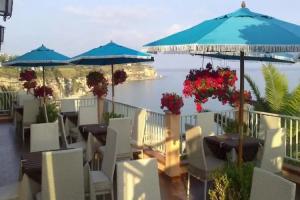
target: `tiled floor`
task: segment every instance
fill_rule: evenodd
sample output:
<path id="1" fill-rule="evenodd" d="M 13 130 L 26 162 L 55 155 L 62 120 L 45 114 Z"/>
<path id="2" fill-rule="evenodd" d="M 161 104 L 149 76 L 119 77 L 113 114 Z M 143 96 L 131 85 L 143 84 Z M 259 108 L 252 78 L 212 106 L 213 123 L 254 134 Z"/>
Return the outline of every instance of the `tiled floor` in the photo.
<path id="1" fill-rule="evenodd" d="M 21 137 L 15 135 L 13 126 L 7 123 L 5 124 L 0 124 L 0 187 L 4 185 L 12 182 L 17 181 L 19 173 L 19 165 L 20 153 L 21 149 L 19 144 L 21 143 L 19 139 L 17 139 Z M 181 179 L 171 181 L 169 178 L 162 174 L 160 174 L 160 183 L 161 193 L 162 199 L 167 200 L 186 200 L 186 177 L 179 178 Z M 191 181 L 191 200 L 196 199 L 203 199 L 203 184 L 199 181 L 192 178 Z M 300 200 L 300 195 L 299 184 L 297 190 L 297 195 L 296 200 Z"/>

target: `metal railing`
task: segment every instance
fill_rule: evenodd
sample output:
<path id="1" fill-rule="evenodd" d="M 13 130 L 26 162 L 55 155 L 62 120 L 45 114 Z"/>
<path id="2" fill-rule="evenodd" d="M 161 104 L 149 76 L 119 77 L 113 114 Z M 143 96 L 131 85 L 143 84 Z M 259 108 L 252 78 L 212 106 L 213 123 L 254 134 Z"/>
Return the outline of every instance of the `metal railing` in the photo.
<path id="1" fill-rule="evenodd" d="M 147 110 L 146 123 L 144 137 L 144 144 L 150 147 L 154 150 L 158 151 L 164 154 L 165 152 L 165 135 L 164 114 L 154 112 Z M 120 114 L 121 114 L 125 117 L 129 117 L 133 119 L 136 111 L 139 108 L 137 107 L 126 104 L 115 102 L 115 113 Z M 112 101 L 106 99 L 105 102 L 106 106 L 105 110 L 107 111 L 111 111 L 112 109 Z"/>
<path id="2" fill-rule="evenodd" d="M 11 114 L 11 111 L 13 106 L 13 102 L 17 100 L 17 92 L 13 91 L 0 91 L 0 115 L 7 115 Z"/>
<path id="3" fill-rule="evenodd" d="M 300 136 L 300 130 L 299 126 L 300 122 L 300 117 L 289 116 L 285 115 L 281 115 L 263 112 L 253 111 L 249 110 L 244 112 L 244 119 L 246 119 L 245 123 L 247 127 L 245 134 L 249 136 L 258 138 L 261 133 L 265 131 L 261 121 L 262 116 L 271 116 L 280 118 L 281 128 L 284 128 L 286 132 L 286 157 L 293 160 L 300 160 L 300 154 L 299 152 L 300 148 L 299 144 Z M 237 110 L 231 110 L 225 111 L 215 113 L 215 130 L 216 134 L 224 134 L 224 127 L 231 121 L 237 120 Z M 189 124 L 193 126 L 197 125 L 197 113 L 192 115 L 187 115 L 181 116 L 181 153 L 184 154 L 185 138 L 185 124 Z"/>

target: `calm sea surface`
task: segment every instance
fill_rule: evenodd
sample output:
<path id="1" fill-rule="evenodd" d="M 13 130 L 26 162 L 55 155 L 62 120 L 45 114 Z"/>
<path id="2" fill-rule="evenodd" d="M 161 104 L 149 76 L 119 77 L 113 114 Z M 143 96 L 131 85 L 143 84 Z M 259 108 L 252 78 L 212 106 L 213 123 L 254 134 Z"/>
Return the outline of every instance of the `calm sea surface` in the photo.
<path id="1" fill-rule="evenodd" d="M 132 82 L 116 86 L 115 89 L 115 100 L 121 102 L 135 106 L 147 108 L 154 111 L 161 112 L 160 103 L 161 94 L 165 92 L 175 92 L 182 95 L 183 82 L 190 69 L 194 68 L 198 68 L 202 66 L 202 61 L 205 65 L 208 62 L 212 62 L 214 66 L 228 66 L 235 69 L 239 72 L 239 62 L 234 61 L 212 60 L 209 58 L 204 59 L 198 56 L 180 55 L 155 55 L 155 62 L 152 64 L 163 78 L 155 80 L 137 81 Z M 281 72 L 287 76 L 289 83 L 289 89 L 291 90 L 296 87 L 296 85 L 300 84 L 300 64 L 287 64 L 273 63 Z M 246 62 L 245 67 L 245 73 L 251 76 L 252 78 L 257 84 L 262 94 L 264 94 L 264 81 L 261 70 L 261 66 L 268 63 L 256 62 Z M 231 109 L 229 105 L 223 105 L 216 100 L 210 100 L 204 104 L 204 108 L 215 111 Z M 191 114 L 196 112 L 195 105 L 194 107 L 193 99 L 189 98 L 184 98 L 184 106 L 182 110 L 182 114 Z M 249 90 L 249 85 L 245 82 L 245 88 Z M 111 95 L 110 91 L 108 97 Z"/>

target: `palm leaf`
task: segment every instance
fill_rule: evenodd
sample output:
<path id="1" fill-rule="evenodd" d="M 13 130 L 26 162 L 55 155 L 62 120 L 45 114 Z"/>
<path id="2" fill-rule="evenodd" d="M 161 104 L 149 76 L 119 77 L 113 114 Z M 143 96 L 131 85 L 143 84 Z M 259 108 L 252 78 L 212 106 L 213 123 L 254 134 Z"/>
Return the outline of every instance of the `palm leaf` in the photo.
<path id="1" fill-rule="evenodd" d="M 265 94 L 266 100 L 268 103 L 272 112 L 278 113 L 281 109 L 284 104 L 285 98 L 287 97 L 288 91 L 288 83 L 287 79 L 284 75 L 279 73 L 279 72 L 273 65 L 269 64 L 267 65 L 263 65 L 262 69 L 265 81 L 266 86 L 265 87 Z"/>
<path id="2" fill-rule="evenodd" d="M 245 74 L 244 76 L 246 80 L 249 84 L 251 88 L 251 90 L 255 96 L 257 101 L 258 101 L 258 102 L 262 100 L 260 92 L 256 84 L 251 78 L 249 75 Z"/>
<path id="3" fill-rule="evenodd" d="M 300 85 L 298 85 L 288 96 L 287 100 L 284 105 L 281 112 L 285 114 L 295 116 L 300 116 Z"/>

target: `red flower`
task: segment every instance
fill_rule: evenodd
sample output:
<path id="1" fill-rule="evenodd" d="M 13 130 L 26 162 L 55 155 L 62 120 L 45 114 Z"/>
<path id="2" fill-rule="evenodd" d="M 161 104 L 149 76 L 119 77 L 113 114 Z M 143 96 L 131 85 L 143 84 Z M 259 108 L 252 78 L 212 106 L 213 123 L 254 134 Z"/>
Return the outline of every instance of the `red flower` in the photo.
<path id="1" fill-rule="evenodd" d="M 37 79 L 35 71 L 31 70 L 24 70 L 20 72 L 20 76 L 19 80 L 22 81 L 26 81 L 23 83 L 23 87 L 28 90 L 32 89 L 30 88 L 35 88 L 37 84 L 36 81 L 36 77 Z"/>
<path id="2" fill-rule="evenodd" d="M 108 81 L 104 76 L 104 74 L 100 71 L 91 71 L 93 72 L 88 72 L 90 73 L 86 76 L 87 80 L 87 84 L 90 89 L 91 87 L 91 90 L 95 96 L 97 96 L 100 98 L 106 96 L 108 91 Z"/>
<path id="3" fill-rule="evenodd" d="M 165 107 L 174 114 L 180 114 L 180 110 L 183 106 L 184 105 L 182 97 L 178 95 L 175 93 L 164 93 L 162 94 L 161 103 L 161 109 L 163 109 Z"/>
<path id="4" fill-rule="evenodd" d="M 209 62 L 205 68 L 203 68 L 190 70 L 189 74 L 186 77 L 184 84 L 183 93 L 185 97 L 193 97 L 194 95 L 194 100 L 196 104 L 196 108 L 198 112 L 202 111 L 202 103 L 206 103 L 208 100 L 208 98 L 218 99 L 220 101 L 224 104 L 229 103 L 234 106 L 236 106 L 238 102 L 239 94 L 236 90 L 235 85 L 237 78 L 236 71 L 228 68 L 217 67 L 217 69 L 213 69 L 212 65 Z M 251 93 L 246 91 L 244 95 L 245 95 L 245 102 L 249 102 L 251 99 Z"/>
<path id="5" fill-rule="evenodd" d="M 52 88 L 51 88 L 47 86 L 37 86 L 34 90 L 34 95 L 36 98 L 43 97 L 44 97 L 44 91 L 45 93 L 45 97 L 49 97 L 53 96 L 53 92 Z"/>

